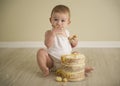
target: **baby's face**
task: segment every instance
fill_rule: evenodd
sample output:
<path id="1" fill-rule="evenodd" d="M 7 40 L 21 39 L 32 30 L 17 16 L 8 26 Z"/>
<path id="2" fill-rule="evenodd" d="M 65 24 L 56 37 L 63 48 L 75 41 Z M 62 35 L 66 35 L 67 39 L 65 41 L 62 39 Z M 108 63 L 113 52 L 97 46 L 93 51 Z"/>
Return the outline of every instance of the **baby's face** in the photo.
<path id="1" fill-rule="evenodd" d="M 69 17 L 67 13 L 55 13 L 51 16 L 50 21 L 54 29 L 55 28 L 62 29 L 67 27 L 70 23 Z"/>

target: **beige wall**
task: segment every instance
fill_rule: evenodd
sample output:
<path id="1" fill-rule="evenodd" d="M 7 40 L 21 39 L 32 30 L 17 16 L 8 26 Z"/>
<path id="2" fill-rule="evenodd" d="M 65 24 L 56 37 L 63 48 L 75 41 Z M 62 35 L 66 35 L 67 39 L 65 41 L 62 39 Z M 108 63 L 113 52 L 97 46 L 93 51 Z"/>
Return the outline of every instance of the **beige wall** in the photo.
<path id="1" fill-rule="evenodd" d="M 71 11 L 72 18 L 71 19 L 72 22 L 70 26 L 70 32 L 73 34 L 78 34 L 80 40 L 83 41 L 120 41 L 120 0 L 0 0 L 0 42 L 9 41 L 43 41 L 44 37 L 44 33 L 46 30 L 51 28 L 51 26 L 49 22 L 49 19 L 50 13 L 53 7 L 58 4 L 64 4 L 70 7 Z"/>

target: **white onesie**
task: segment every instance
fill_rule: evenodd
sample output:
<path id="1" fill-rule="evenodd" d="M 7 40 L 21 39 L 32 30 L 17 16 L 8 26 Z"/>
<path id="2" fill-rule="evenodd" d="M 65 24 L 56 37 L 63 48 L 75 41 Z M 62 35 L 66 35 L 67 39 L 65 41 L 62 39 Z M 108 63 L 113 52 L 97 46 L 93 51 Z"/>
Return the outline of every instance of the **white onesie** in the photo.
<path id="1" fill-rule="evenodd" d="M 54 40 L 54 44 L 49 48 L 48 49 L 48 54 L 50 54 L 51 55 L 54 62 L 54 66 L 55 64 L 56 66 L 60 64 L 61 57 L 62 55 L 71 54 L 72 50 L 72 48 L 70 44 L 68 39 L 69 35 L 69 31 L 67 30 L 65 30 L 67 37 L 66 37 L 62 35 L 56 35 Z"/>

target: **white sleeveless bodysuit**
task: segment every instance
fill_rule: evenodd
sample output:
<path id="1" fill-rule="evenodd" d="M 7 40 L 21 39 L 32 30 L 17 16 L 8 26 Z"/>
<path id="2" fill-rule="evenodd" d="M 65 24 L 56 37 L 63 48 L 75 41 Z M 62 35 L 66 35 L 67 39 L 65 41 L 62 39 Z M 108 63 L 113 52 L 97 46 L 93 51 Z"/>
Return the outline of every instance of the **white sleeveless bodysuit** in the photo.
<path id="1" fill-rule="evenodd" d="M 72 50 L 72 48 L 68 39 L 69 35 L 69 34 L 68 30 L 65 30 L 67 37 L 66 37 L 62 35 L 56 35 L 54 40 L 54 44 L 49 48 L 48 49 L 48 54 L 50 54 L 51 55 L 54 62 L 56 63 L 60 63 L 61 57 L 62 55 L 71 54 Z"/>

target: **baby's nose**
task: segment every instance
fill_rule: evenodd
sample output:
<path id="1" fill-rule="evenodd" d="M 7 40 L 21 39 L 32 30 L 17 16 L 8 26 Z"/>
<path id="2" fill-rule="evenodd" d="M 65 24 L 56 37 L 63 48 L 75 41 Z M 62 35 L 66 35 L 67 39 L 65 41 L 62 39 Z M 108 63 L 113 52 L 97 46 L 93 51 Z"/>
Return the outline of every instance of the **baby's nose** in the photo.
<path id="1" fill-rule="evenodd" d="M 57 24 L 60 25 L 63 23 L 60 21 L 58 21 Z"/>

